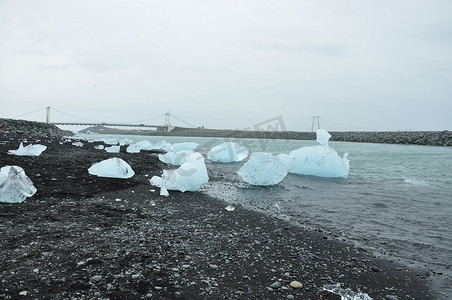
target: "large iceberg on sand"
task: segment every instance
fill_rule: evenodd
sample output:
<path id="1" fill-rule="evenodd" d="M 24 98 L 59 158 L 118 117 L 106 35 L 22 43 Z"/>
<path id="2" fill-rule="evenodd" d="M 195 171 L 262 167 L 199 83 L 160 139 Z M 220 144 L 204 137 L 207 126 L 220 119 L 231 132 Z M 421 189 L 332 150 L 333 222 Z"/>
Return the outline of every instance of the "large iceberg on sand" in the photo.
<path id="1" fill-rule="evenodd" d="M 168 164 L 176 166 L 181 166 L 185 161 L 185 159 L 195 152 L 191 151 L 193 150 L 180 150 L 182 151 L 174 152 L 168 152 L 164 154 L 159 154 L 158 156 L 160 161 L 161 161 Z"/>
<path id="2" fill-rule="evenodd" d="M 226 142 L 221 144 L 210 149 L 207 154 L 207 158 L 214 162 L 226 163 L 237 162 L 241 161 L 248 156 L 249 152 L 247 148 L 237 143 L 233 142 Z"/>
<path id="3" fill-rule="evenodd" d="M 0 169 L 0 202 L 15 203 L 19 202 L 23 202 L 27 197 L 30 197 L 35 194 L 37 190 L 34 186 L 32 182 L 21 167 L 15 166 L 5 166 Z"/>
<path id="4" fill-rule="evenodd" d="M 280 160 L 270 153 L 256 152 L 251 155 L 249 160 L 245 163 L 243 167 L 238 170 L 237 174 L 241 176 L 244 181 L 248 183 L 253 185 L 266 186 L 273 185 L 277 184 L 282 181 L 287 174 L 287 172 L 284 166 Z"/>
<path id="5" fill-rule="evenodd" d="M 131 178 L 135 174 L 130 165 L 120 158 L 115 157 L 113 158 L 107 159 L 97 163 L 93 164 L 88 170 L 89 174 L 98 176 L 98 177 L 121 178 Z"/>
<path id="6" fill-rule="evenodd" d="M 185 158 L 185 162 L 176 170 L 164 170 L 161 177 L 157 176 L 153 176 L 150 180 L 150 184 L 161 188 L 160 195 L 168 196 L 168 190 L 178 190 L 182 192 L 189 191 L 199 191 L 201 185 L 207 183 L 209 178 L 208 177 L 207 170 L 204 161 L 204 157 L 200 153 L 196 152 Z"/>
<path id="7" fill-rule="evenodd" d="M 349 174 L 349 161 L 346 152 L 341 159 L 337 152 L 328 145 L 328 141 L 331 136 L 326 130 L 320 129 L 316 131 L 317 135 L 317 141 L 321 145 L 304 147 L 291 151 L 289 155 L 283 154 L 278 155 L 278 157 L 285 166 L 288 172 L 291 173 L 321 177 L 332 178 L 347 178 Z"/>
<path id="8" fill-rule="evenodd" d="M 21 142 L 18 149 L 16 150 L 9 150 L 8 153 L 9 154 L 20 156 L 40 156 L 40 155 L 43 151 L 47 149 L 47 146 L 42 145 L 38 144 L 34 145 L 30 144 L 24 147 L 22 142 Z"/>

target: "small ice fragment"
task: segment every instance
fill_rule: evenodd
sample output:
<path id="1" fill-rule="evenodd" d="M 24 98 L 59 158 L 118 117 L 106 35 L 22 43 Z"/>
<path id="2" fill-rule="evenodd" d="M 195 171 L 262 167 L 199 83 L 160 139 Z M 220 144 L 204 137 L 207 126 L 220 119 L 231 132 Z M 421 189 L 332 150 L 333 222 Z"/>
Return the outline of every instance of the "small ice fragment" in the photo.
<path id="1" fill-rule="evenodd" d="M 169 196 L 169 192 L 168 191 L 165 187 L 161 187 L 160 194 L 161 196 L 165 196 L 165 197 Z"/>
<path id="2" fill-rule="evenodd" d="M 136 143 L 137 147 L 139 147 L 141 150 L 148 151 L 162 149 L 162 148 L 166 143 L 166 141 L 165 140 L 153 143 L 147 140 L 143 140 Z"/>
<path id="3" fill-rule="evenodd" d="M 105 151 L 109 153 L 119 153 L 120 151 L 120 146 L 111 146 L 109 147 L 105 147 Z"/>
<path id="4" fill-rule="evenodd" d="M 237 174 L 241 176 L 244 181 L 248 183 L 253 185 L 266 186 L 273 185 L 277 184 L 282 181 L 287 174 L 287 172 L 284 166 L 280 160 L 273 155 L 269 153 L 259 152 L 254 152 L 250 157 L 249 161 L 246 162 L 243 167 L 238 170 Z"/>
<path id="5" fill-rule="evenodd" d="M 81 142 L 79 141 L 72 143 L 73 146 L 82 147 L 85 145 Z"/>
<path id="6" fill-rule="evenodd" d="M 134 142 L 130 139 L 126 139 L 128 138 L 124 139 L 123 139 L 119 141 L 119 145 L 122 146 L 129 145 L 133 143 Z"/>
<path id="7" fill-rule="evenodd" d="M 179 143 L 171 144 L 167 143 L 161 148 L 164 150 L 168 152 L 176 152 L 184 150 L 190 150 L 194 151 L 199 145 L 198 143 L 192 142 L 181 142 L 183 143 Z"/>
<path id="8" fill-rule="evenodd" d="M 235 207 L 231 205 L 229 205 L 224 208 L 228 211 L 234 211 L 235 209 Z"/>
<path id="9" fill-rule="evenodd" d="M 355 292 L 348 288 L 346 289 L 342 289 L 340 283 L 338 283 L 334 285 L 332 284 L 324 285 L 323 290 L 330 292 L 337 295 L 341 296 L 341 300 L 374 300 L 368 294 L 360 292 Z"/>
<path id="10" fill-rule="evenodd" d="M 35 194 L 37 190 L 34 186 L 32 182 L 21 167 L 15 166 L 5 166 L 0 169 L 0 202 L 15 203 L 19 202 L 23 202 L 27 197 L 30 197 Z"/>
<path id="11" fill-rule="evenodd" d="M 93 164 L 88 170 L 91 175 L 95 175 L 100 177 L 119 178 L 131 178 L 135 174 L 130 165 L 123 160 L 119 158 L 114 157 L 114 158 L 107 159 L 97 163 Z"/>
<path id="12" fill-rule="evenodd" d="M 123 201 L 119 198 L 116 198 L 115 200 L 116 202 L 120 202 Z"/>
<path id="13" fill-rule="evenodd" d="M 9 150 L 8 153 L 9 154 L 20 156 L 40 156 L 43 151 L 47 149 L 47 147 L 43 145 L 38 144 L 34 145 L 30 144 L 25 147 L 24 147 L 22 142 L 21 142 L 18 149 L 16 150 Z"/>
<path id="14" fill-rule="evenodd" d="M 96 149 L 101 150 L 105 149 L 104 148 L 104 145 L 98 145 L 93 147 Z"/>
<path id="15" fill-rule="evenodd" d="M 226 163 L 237 162 L 241 161 L 247 157 L 250 151 L 245 147 L 237 143 L 231 142 L 226 142 L 221 144 L 210 149 L 207 154 L 207 158 L 214 162 Z"/>
<path id="16" fill-rule="evenodd" d="M 112 145 L 118 145 L 119 141 L 118 139 L 114 138 L 105 138 L 107 139 L 103 139 L 103 141 L 105 144 Z"/>
<path id="17" fill-rule="evenodd" d="M 140 146 L 137 144 L 131 144 L 126 148 L 126 152 L 129 153 L 139 153 L 141 150 Z"/>

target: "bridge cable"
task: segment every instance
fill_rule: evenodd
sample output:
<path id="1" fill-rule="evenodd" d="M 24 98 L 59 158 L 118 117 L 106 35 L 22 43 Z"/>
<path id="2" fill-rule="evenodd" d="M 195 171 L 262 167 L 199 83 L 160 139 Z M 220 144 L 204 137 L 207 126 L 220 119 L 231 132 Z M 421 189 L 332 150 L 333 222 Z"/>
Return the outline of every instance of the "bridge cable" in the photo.
<path id="1" fill-rule="evenodd" d="M 46 108 L 40 108 L 39 109 L 23 114 L 12 118 L 15 119 L 16 119 L 32 113 L 34 113 L 41 110 L 43 110 Z"/>
<path id="2" fill-rule="evenodd" d="M 188 126 L 192 128 L 195 128 L 198 127 L 188 122 L 177 116 L 173 114 L 170 114 L 171 117 Z"/>
<path id="3" fill-rule="evenodd" d="M 94 120 L 81 117 L 70 114 L 57 109 L 53 107 L 51 107 L 51 110 L 54 110 L 58 112 L 66 115 L 71 117 L 83 120 L 96 123 L 103 123 L 95 120 Z"/>
<path id="4" fill-rule="evenodd" d="M 164 114 L 163 114 L 150 118 L 142 120 L 139 120 L 131 122 L 123 122 L 126 124 L 131 124 L 142 123 L 156 119 L 164 116 Z"/>

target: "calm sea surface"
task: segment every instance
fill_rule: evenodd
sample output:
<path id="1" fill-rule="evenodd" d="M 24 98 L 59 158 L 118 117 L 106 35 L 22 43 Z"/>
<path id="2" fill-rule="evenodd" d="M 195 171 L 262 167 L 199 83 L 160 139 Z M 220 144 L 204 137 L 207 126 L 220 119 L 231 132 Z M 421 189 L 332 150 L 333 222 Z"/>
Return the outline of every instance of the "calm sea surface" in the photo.
<path id="1" fill-rule="evenodd" d="M 341 157 L 344 152 L 349 152 L 350 170 L 349 179 L 329 179 L 289 174 L 279 185 L 270 187 L 253 187 L 243 183 L 236 172 L 244 163 L 223 164 L 212 163 L 206 159 L 206 165 L 213 180 L 203 187 L 204 192 L 223 199 L 230 203 L 264 211 L 270 214 L 276 215 L 310 228 L 320 229 L 340 239 L 344 239 L 375 253 L 414 267 L 423 267 L 432 272 L 443 272 L 442 276 L 450 279 L 452 260 L 452 147 L 435 147 L 425 146 L 330 142 L 330 146 L 336 150 Z M 249 148 L 250 152 L 268 152 L 273 154 L 286 153 L 303 146 L 317 145 L 316 141 L 238 139 L 171 137 L 115 136 L 136 141 L 142 140 L 159 141 L 163 139 L 170 143 L 192 141 L 200 144 L 197 150 L 205 155 L 210 148 L 226 141 L 236 141 Z"/>

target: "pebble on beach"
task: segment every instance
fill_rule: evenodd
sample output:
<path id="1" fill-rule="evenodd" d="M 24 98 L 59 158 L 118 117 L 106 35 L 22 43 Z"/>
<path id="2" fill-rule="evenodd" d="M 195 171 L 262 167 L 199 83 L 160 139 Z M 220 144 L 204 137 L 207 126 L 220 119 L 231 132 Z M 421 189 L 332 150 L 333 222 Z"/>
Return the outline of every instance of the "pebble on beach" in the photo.
<path id="1" fill-rule="evenodd" d="M 293 289 L 298 289 L 303 287 L 302 283 L 301 283 L 298 281 L 294 281 L 290 282 L 290 287 L 295 288 Z"/>

